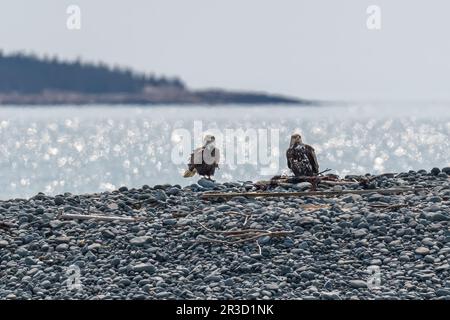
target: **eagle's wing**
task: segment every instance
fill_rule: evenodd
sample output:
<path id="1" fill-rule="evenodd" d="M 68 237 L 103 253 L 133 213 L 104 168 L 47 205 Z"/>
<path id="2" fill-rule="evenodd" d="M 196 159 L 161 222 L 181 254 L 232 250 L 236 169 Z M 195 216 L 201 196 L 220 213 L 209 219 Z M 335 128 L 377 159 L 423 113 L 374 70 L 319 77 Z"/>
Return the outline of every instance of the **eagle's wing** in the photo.
<path id="1" fill-rule="evenodd" d="M 214 163 L 216 167 L 218 167 L 220 160 L 220 150 L 218 148 L 214 148 Z"/>
<path id="2" fill-rule="evenodd" d="M 314 148 L 309 145 L 305 145 L 306 149 L 307 156 L 311 164 L 313 171 L 315 174 L 319 173 L 319 166 L 317 158 L 315 152 Z"/>
<path id="3" fill-rule="evenodd" d="M 197 165 L 202 164 L 203 156 L 203 148 L 201 147 L 196 149 L 191 153 L 190 160 L 188 165 L 188 169 L 192 171 L 193 169 L 194 171 L 195 165 Z"/>
<path id="4" fill-rule="evenodd" d="M 291 153 L 291 149 L 289 148 L 286 152 L 287 165 L 289 169 L 293 169 L 291 167 L 291 157 L 292 157 Z"/>
<path id="5" fill-rule="evenodd" d="M 190 159 L 188 165 L 188 170 L 192 171 L 194 168 L 194 152 L 192 152 L 190 156 Z"/>

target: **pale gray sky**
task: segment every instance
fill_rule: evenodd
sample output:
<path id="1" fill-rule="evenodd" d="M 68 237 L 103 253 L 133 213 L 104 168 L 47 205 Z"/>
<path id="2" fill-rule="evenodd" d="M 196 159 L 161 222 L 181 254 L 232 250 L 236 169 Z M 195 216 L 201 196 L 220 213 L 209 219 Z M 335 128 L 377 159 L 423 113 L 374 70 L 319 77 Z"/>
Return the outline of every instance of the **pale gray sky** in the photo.
<path id="1" fill-rule="evenodd" d="M 446 0 L 339 0 L 131 0 L 125 1 L 93 0 L 0 0 L 0 48 L 7 52 L 19 50 L 41 54 L 55 54 L 66 59 L 79 56 L 88 61 L 104 61 L 108 63 L 130 66 L 137 70 L 179 76 L 190 86 L 195 88 L 214 87 L 260 90 L 308 98 L 331 99 L 363 99 L 450 100 L 450 42 L 448 36 L 450 29 L 450 2 Z M 76 3 L 81 9 L 81 31 L 69 31 L 66 27 L 66 7 Z M 381 31 L 371 31 L 366 28 L 367 7 L 374 4 L 381 7 Z"/>

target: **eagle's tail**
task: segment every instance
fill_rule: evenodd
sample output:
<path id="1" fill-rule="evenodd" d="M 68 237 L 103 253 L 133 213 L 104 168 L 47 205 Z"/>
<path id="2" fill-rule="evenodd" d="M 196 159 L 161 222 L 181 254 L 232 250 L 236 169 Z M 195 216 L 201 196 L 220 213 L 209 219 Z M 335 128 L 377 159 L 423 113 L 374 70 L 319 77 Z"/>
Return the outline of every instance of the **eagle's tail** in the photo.
<path id="1" fill-rule="evenodd" d="M 192 170 L 188 170 L 190 169 L 185 170 L 183 177 L 186 178 L 192 177 L 196 174 L 196 170 L 195 168 Z"/>

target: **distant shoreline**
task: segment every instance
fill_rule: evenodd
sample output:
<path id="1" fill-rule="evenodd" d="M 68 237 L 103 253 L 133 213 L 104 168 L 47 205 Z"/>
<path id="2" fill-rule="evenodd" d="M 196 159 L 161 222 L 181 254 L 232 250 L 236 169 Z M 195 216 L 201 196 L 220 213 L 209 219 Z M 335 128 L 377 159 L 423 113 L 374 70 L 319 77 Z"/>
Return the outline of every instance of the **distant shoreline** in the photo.
<path id="1" fill-rule="evenodd" d="M 9 55 L 2 55 L 0 50 L 0 105 L 91 105 L 96 104 L 117 105 L 186 104 L 208 105 L 229 104 L 311 104 L 311 101 L 263 92 L 226 90 L 218 88 L 211 88 L 200 90 L 194 90 L 187 87 L 181 79 L 142 73 L 138 73 L 126 68 L 116 68 L 101 64 L 84 63 L 80 61 L 61 61 L 57 58 L 47 59 L 20 53 Z"/>
<path id="2" fill-rule="evenodd" d="M 276 104 L 310 105 L 319 103 L 311 100 L 305 100 L 277 95 L 273 95 L 265 93 L 251 92 L 240 92 L 220 90 L 206 90 L 196 91 L 173 89 L 164 89 L 156 88 L 148 92 L 136 93 L 102 93 L 92 94 L 73 92 L 46 91 L 42 93 L 25 94 L 21 93 L 0 93 L 0 105 L 11 105 L 15 106 L 34 105 L 142 105 L 205 105 L 236 104 L 251 105 Z"/>

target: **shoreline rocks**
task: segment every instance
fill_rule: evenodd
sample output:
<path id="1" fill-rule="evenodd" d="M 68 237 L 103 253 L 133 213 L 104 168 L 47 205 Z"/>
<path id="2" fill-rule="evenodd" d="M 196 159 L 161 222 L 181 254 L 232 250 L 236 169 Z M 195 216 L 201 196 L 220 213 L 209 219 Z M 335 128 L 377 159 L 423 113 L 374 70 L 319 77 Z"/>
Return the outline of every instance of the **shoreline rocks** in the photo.
<path id="1" fill-rule="evenodd" d="M 374 178 L 370 184 L 375 188 L 422 187 L 425 191 L 386 195 L 374 193 L 360 195 L 349 194 L 332 197 L 247 198 L 240 196 L 225 201 L 200 199 L 204 191 L 236 192 L 257 191 L 255 183 L 219 182 L 203 181 L 184 188 L 174 185 L 144 186 L 140 188 L 121 187 L 118 191 L 81 195 L 64 194 L 53 197 L 41 193 L 32 198 L 0 201 L 0 258 L 0 299 L 304 299 L 450 299 L 450 180 L 447 168 L 427 172 L 423 170 Z M 83 220 L 63 220 L 59 213 L 87 214 L 88 210 L 91 214 L 138 218 L 134 222 Z M 245 229 L 288 232 L 276 237 L 266 232 L 251 240 L 232 245 L 225 243 L 238 239 L 228 232 Z M 273 188 L 278 192 L 298 191 L 308 186 L 292 184 Z M 318 190 L 335 190 L 330 186 L 319 184 Z M 352 186 L 340 186 L 345 190 L 364 188 Z"/>

